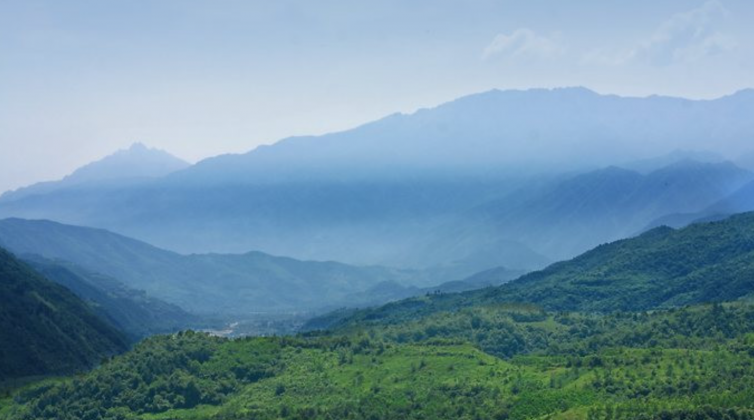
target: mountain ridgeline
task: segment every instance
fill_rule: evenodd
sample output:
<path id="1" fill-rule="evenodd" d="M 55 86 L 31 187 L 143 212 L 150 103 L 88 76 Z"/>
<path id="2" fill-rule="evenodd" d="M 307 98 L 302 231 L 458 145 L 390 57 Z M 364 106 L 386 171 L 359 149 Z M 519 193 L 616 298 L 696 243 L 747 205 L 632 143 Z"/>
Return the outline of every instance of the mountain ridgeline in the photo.
<path id="1" fill-rule="evenodd" d="M 406 173 L 439 172 L 455 167 L 471 173 L 507 168 L 517 171 L 545 167 L 561 171 L 618 164 L 635 159 L 651 158 L 679 149 L 742 153 L 750 151 L 747 137 L 754 133 L 754 122 L 742 117 L 754 113 L 754 90 L 745 90 L 709 102 L 663 97 L 632 98 L 598 94 L 585 88 L 566 88 L 501 91 L 497 90 L 466 96 L 433 108 L 423 109 L 409 115 L 396 114 L 351 130 L 319 136 L 289 138 L 242 155 L 227 155 L 207 159 L 188 169 L 170 176 L 176 182 L 224 184 L 231 182 L 254 182 L 259 179 L 275 183 L 319 175 L 323 179 L 348 179 L 361 176 L 368 178 L 403 178 Z M 397 169 L 386 173 L 385 167 Z"/>

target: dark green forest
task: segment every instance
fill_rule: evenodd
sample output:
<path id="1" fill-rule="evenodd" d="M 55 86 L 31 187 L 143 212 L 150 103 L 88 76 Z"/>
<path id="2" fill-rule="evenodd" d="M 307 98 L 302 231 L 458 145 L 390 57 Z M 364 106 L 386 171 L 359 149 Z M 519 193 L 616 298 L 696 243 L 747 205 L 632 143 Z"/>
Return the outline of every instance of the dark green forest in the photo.
<path id="1" fill-rule="evenodd" d="M 0 318 L 0 382 L 8 378 L 55 373 L 72 373 L 94 366 L 104 357 L 127 350 L 126 336 L 97 315 L 88 305 L 67 289 L 46 279 L 8 252 L 0 248 Z"/>

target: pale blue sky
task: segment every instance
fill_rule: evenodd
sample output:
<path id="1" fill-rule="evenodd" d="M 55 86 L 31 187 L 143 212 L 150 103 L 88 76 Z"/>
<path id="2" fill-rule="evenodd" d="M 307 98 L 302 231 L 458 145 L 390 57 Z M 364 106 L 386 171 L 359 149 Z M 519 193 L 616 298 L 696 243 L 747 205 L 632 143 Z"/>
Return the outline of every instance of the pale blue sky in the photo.
<path id="1" fill-rule="evenodd" d="M 0 191 L 42 180 L 57 178 L 90 161 L 139 141 L 192 161 L 225 152 L 243 152 L 290 135 L 321 133 L 345 129 L 397 111 L 408 112 L 471 93 L 493 89 L 584 85 L 599 92 L 632 95 L 659 94 L 709 99 L 754 85 L 754 3 L 750 0 L 633 0 L 508 1 L 392 0 L 349 1 L 157 0 L 0 0 Z"/>

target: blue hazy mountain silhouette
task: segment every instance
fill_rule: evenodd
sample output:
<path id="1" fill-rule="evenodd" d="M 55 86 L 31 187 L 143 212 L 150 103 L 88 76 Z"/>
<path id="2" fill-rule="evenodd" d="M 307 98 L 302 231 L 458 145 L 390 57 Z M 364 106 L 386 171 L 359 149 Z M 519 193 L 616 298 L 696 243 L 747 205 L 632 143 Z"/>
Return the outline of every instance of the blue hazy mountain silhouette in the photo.
<path id="1" fill-rule="evenodd" d="M 754 134 L 754 91 L 748 90 L 714 100 L 692 100 L 655 96 L 638 99 L 601 94 L 582 88 L 487 91 L 407 115 L 399 113 L 348 131 L 318 136 L 289 138 L 244 154 L 217 156 L 157 179 L 50 191 L 0 202 L 0 217 L 42 218 L 67 223 L 105 228 L 175 251 L 240 253 L 255 250 L 302 259 L 336 260 L 354 264 L 379 264 L 422 268 L 443 266 L 453 273 L 451 280 L 497 266 L 529 270 L 588 249 L 591 245 L 637 231 L 664 214 L 695 212 L 725 197 L 748 180 L 747 173 L 725 166 L 706 166 L 691 170 L 671 165 L 680 161 L 673 151 L 684 150 L 728 157 L 745 153 Z M 516 209 L 518 199 L 546 203 L 551 193 L 559 206 L 521 214 L 523 224 L 510 223 L 514 210 L 489 213 L 498 222 L 465 216 L 493 203 L 499 209 Z M 669 164 L 669 179 L 603 168 L 640 161 L 654 165 Z M 616 206 L 636 209 L 626 224 Z M 569 238 L 562 246 L 552 245 L 564 234 Z M 674 188 L 662 189 L 670 179 Z"/>

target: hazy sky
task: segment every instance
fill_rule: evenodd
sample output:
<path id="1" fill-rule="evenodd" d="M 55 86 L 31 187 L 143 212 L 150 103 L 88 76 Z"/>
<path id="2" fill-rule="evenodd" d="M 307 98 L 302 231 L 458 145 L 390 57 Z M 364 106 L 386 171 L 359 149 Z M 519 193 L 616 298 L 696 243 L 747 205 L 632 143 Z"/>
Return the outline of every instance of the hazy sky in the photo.
<path id="1" fill-rule="evenodd" d="M 384 0 L 301 1 L 199 0 L 0 0 L 0 191 L 38 181 L 58 178 L 80 166 L 139 140 L 191 161 L 222 153 L 243 152 L 290 135 L 323 133 L 348 128 L 397 111 L 408 112 L 470 93 L 493 89 L 584 85 L 599 92 L 632 95 L 662 94 L 698 98 L 718 97 L 754 84 L 754 1 L 748 0 L 520 0 L 516 1 Z"/>

